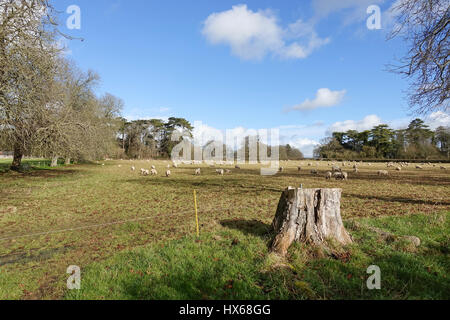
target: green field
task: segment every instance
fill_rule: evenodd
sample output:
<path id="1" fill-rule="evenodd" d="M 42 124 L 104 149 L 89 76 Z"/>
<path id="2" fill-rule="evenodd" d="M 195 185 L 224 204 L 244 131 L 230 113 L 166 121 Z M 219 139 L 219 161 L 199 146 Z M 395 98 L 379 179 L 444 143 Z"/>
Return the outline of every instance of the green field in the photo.
<path id="1" fill-rule="evenodd" d="M 163 176 L 168 161 L 107 161 L 103 163 L 66 166 L 51 169 L 45 166 L 36 167 L 39 160 L 30 161 L 30 168 L 24 173 L 7 172 L 7 160 L 0 160 L 0 220 L 0 299 L 384 299 L 450 299 L 449 257 L 450 171 L 427 165 L 421 171 L 412 166 L 399 172 L 391 169 L 389 177 L 379 177 L 375 171 L 386 168 L 385 164 L 361 165 L 359 174 L 353 174 L 348 166 L 349 182 L 326 181 L 323 174 L 330 169 L 326 162 L 315 162 L 308 168 L 307 161 L 282 163 L 285 171 L 272 177 L 261 177 L 258 165 L 242 165 L 240 171 L 232 166 L 202 167 L 202 176 L 193 176 L 196 166 L 184 165 L 171 169 L 172 175 L 169 179 Z M 330 244 L 327 250 L 295 243 L 285 260 L 269 253 L 268 246 L 272 237 L 270 226 L 282 191 L 288 186 L 301 186 L 305 188 L 343 188 L 341 205 L 344 222 L 355 242 L 346 248 Z M 378 265 L 382 273 L 382 289 L 370 291 L 366 288 L 367 266 Z M 81 267 L 81 291 L 66 289 L 67 269 L 71 264 Z M 417 248 L 399 238 L 385 241 L 371 226 L 393 233 L 397 236 L 414 235 L 422 240 L 421 246 Z M 195 237 L 193 189 L 197 190 L 201 238 Z M 139 176 L 139 168 L 149 169 L 152 164 L 157 166 L 158 177 Z M 214 172 L 218 167 L 231 169 L 231 173 L 220 176 Z M 313 167 L 319 171 L 319 177 L 308 173 Z M 132 165 L 136 167 L 136 173 L 129 170 Z M 298 173 L 297 165 L 304 169 Z"/>

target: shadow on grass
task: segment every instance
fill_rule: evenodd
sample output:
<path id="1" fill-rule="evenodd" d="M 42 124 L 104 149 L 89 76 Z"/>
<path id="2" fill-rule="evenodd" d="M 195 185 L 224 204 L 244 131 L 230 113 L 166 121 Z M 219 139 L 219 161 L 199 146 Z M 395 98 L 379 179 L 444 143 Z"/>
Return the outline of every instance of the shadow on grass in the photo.
<path id="1" fill-rule="evenodd" d="M 260 184 L 248 185 L 244 185 L 242 179 L 243 178 L 231 178 L 211 177 L 207 180 L 202 180 L 193 177 L 191 180 L 183 179 L 178 179 L 173 177 L 169 178 L 160 177 L 144 179 L 141 178 L 137 179 L 131 179 L 120 181 L 124 183 L 133 183 L 143 185 L 148 185 L 178 188 L 206 188 L 210 187 L 231 188 L 226 192 L 233 192 L 233 188 L 239 188 L 237 192 L 241 193 L 246 192 L 265 192 L 265 191 L 281 193 L 284 190 Z"/>
<path id="2" fill-rule="evenodd" d="M 270 235 L 272 231 L 272 227 L 269 225 L 257 220 L 250 220 L 237 219 L 233 220 L 223 220 L 219 223 L 224 227 L 237 230 L 247 235 L 253 235 L 258 236 L 265 239 Z"/>
<path id="3" fill-rule="evenodd" d="M 3 266 L 16 263 L 23 264 L 31 262 L 42 262 L 49 259 L 58 254 L 63 254 L 67 252 L 71 248 L 67 247 L 62 247 L 60 248 L 54 248 L 42 251 L 35 254 L 29 252 L 19 253 L 10 254 L 5 256 L 0 256 L 0 267 Z"/>
<path id="4" fill-rule="evenodd" d="M 34 177 L 47 178 L 51 178 L 63 176 L 73 175 L 77 174 L 81 172 L 80 170 L 68 169 L 61 170 L 49 169 L 35 168 L 37 169 L 33 169 L 25 171 L 18 171 L 20 172 L 14 171 L 0 172 L 0 175 L 7 175 L 11 177 L 18 178 Z"/>
<path id="5" fill-rule="evenodd" d="M 346 197 L 353 197 L 365 200 L 369 199 L 374 200 L 378 200 L 388 202 L 397 202 L 410 204 L 414 204 L 435 205 L 446 206 L 450 205 L 450 201 L 443 201 L 421 200 L 408 198 L 392 197 L 374 196 L 368 195 L 352 194 L 348 193 L 347 192 Z"/>

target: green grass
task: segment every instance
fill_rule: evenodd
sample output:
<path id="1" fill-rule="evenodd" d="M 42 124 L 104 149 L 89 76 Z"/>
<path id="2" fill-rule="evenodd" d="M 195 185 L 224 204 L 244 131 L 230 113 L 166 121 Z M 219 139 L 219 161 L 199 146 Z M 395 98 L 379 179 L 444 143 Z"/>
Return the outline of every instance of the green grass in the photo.
<path id="1" fill-rule="evenodd" d="M 82 289 L 67 292 L 66 299 L 448 299 L 450 295 L 450 279 L 446 276 L 450 266 L 448 255 L 449 236 L 446 232 L 450 226 L 445 213 L 431 216 L 419 215 L 374 219 L 363 219 L 357 230 L 352 229 L 352 223 L 349 227 L 356 242 L 346 248 L 335 247 L 329 252 L 296 244 L 289 252 L 289 257 L 285 260 L 267 253 L 267 245 L 269 240 L 268 227 L 248 224 L 253 231 L 249 235 L 245 230 L 229 230 L 225 227 L 215 235 L 205 234 L 197 240 L 192 237 L 120 253 L 105 261 L 87 266 L 82 276 Z M 365 224 L 381 225 L 398 235 L 408 235 L 412 231 L 422 239 L 423 245 L 416 250 L 401 242 L 385 243 L 374 233 L 365 228 Z M 382 289 L 370 291 L 366 288 L 367 267 L 373 264 L 381 267 Z"/>
<path id="2" fill-rule="evenodd" d="M 167 163 L 160 161 L 149 162 L 108 161 L 104 167 L 99 164 L 79 165 L 38 170 L 34 168 L 23 173 L 7 172 L 0 175 L 0 299 L 122 298 L 127 299 L 165 298 L 172 299 L 258 298 L 265 299 L 361 299 L 450 298 L 446 269 L 450 270 L 448 263 L 448 215 L 450 211 L 449 192 L 450 180 L 447 172 L 431 167 L 421 171 L 412 168 L 399 172 L 391 171 L 390 177 L 378 177 L 375 172 L 383 166 L 362 166 L 360 175 L 351 174 L 348 182 L 325 181 L 322 174 L 330 168 L 320 162 L 318 169 L 322 176 L 311 176 L 305 161 L 301 163 L 306 169 L 297 173 L 298 162 L 282 163 L 286 171 L 273 177 L 261 177 L 257 166 L 247 165 L 223 177 L 216 175 L 213 168 L 202 166 L 202 176 L 194 176 L 194 166 L 179 166 L 168 179 L 162 176 Z M 282 189 L 301 184 L 305 187 L 338 187 L 344 189 L 341 204 L 343 218 L 356 242 L 347 248 L 335 248 L 330 253 L 299 244 L 293 245 L 285 262 L 268 253 L 269 229 Z M 363 225 L 372 225 L 399 235 L 415 235 L 422 239 L 423 245 L 416 250 L 401 241 L 387 243 Z M 382 291 L 368 291 L 365 286 L 367 266 L 378 264 L 382 271 Z M 71 265 L 79 265 L 82 271 L 82 291 L 68 291 L 66 287 L 66 268 Z M 201 236 L 200 243 L 194 240 L 195 227 L 192 191 L 197 189 Z M 160 174 L 156 177 L 143 177 L 129 168 L 149 168 L 153 163 Z M 239 244 L 231 245 L 235 238 Z"/>

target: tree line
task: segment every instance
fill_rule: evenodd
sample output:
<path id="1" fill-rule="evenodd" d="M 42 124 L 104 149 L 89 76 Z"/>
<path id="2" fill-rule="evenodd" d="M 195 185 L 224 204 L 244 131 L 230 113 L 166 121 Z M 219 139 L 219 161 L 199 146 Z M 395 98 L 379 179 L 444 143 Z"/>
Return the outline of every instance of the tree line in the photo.
<path id="1" fill-rule="evenodd" d="M 193 133 L 194 128 L 189 121 L 183 118 L 170 117 L 167 121 L 160 119 L 139 120 L 129 121 L 123 118 L 120 119 L 120 127 L 118 133 L 117 141 L 120 148 L 115 156 L 119 158 L 139 159 L 162 158 L 166 159 L 171 157 L 173 148 L 183 139 L 189 141 L 191 154 L 189 159 L 194 159 L 195 154 L 203 154 L 204 150 L 211 149 L 211 156 L 215 157 L 215 145 L 220 144 L 223 151 L 223 156 L 216 159 L 225 160 L 231 156 L 236 159 L 240 150 L 235 150 L 220 141 L 216 141 L 212 140 L 207 142 L 202 146 L 197 146 L 192 143 Z M 296 148 L 288 145 L 278 146 L 280 160 L 300 160 L 304 158 L 302 152 Z M 245 160 L 249 161 L 250 136 L 244 138 L 243 144 Z M 262 144 L 257 137 L 251 137 L 257 140 L 256 146 L 258 155 L 256 160 L 259 160 L 259 149 Z M 266 146 L 269 157 L 271 148 Z"/>
<path id="2" fill-rule="evenodd" d="M 314 156 L 318 158 L 331 159 L 450 159 L 450 128 L 442 126 L 433 131 L 427 126 L 423 120 L 416 118 L 405 129 L 395 130 L 384 124 L 378 125 L 369 130 L 362 131 L 350 130 L 346 132 L 333 132 L 330 137 L 325 138 L 320 145 L 314 150 Z"/>

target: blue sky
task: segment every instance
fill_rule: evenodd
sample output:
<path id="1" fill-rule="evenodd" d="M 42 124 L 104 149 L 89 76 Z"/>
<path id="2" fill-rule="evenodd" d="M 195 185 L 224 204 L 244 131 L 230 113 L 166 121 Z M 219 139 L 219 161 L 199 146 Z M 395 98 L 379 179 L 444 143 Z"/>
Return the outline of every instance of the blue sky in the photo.
<path id="1" fill-rule="evenodd" d="M 280 128 L 283 142 L 299 147 L 309 157 L 314 145 L 332 129 L 365 129 L 382 122 L 403 127 L 410 119 L 404 93 L 408 83 L 398 75 L 385 71 L 387 65 L 403 54 L 407 48 L 401 40 L 386 41 L 386 30 L 391 27 L 389 9 L 394 2 L 385 0 L 240 1 L 210 0 L 182 1 L 117 0 L 75 1 L 58 0 L 56 6 L 63 13 L 69 5 L 78 5 L 81 10 L 81 30 L 66 30 L 64 24 L 69 14 L 61 13 L 62 31 L 84 38 L 83 42 L 75 40 L 68 42 L 69 54 L 84 70 L 93 69 L 103 77 L 98 92 L 109 92 L 123 99 L 125 103 L 124 116 L 130 119 L 149 118 L 183 117 L 192 122 L 202 121 L 197 130 L 204 132 L 215 129 L 249 128 L 253 129 Z M 369 30 L 366 25 L 368 6 L 374 4 L 381 8 L 381 30 Z M 429 124 L 450 124 L 449 115 L 437 113 L 430 116 Z"/>

